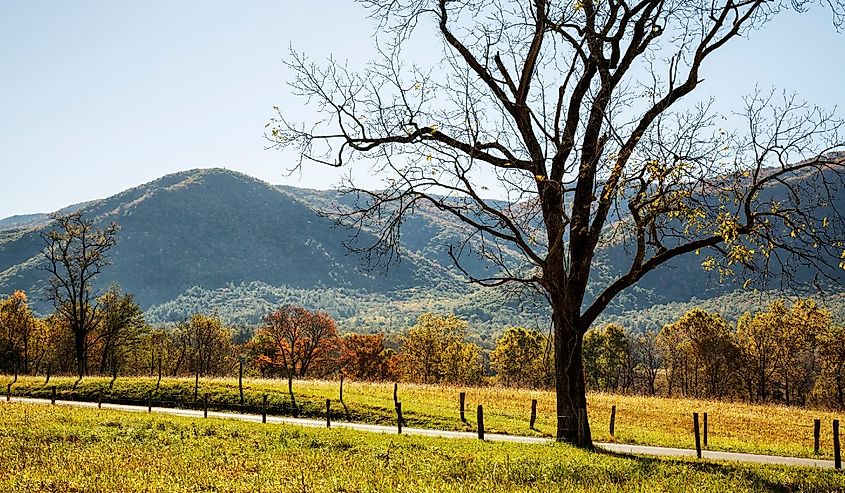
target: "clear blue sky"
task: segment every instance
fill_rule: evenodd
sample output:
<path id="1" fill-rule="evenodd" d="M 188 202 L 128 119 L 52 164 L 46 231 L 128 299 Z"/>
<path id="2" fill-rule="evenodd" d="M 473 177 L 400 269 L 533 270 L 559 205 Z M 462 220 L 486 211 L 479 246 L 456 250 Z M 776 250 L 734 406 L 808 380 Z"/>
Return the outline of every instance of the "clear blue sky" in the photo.
<path id="1" fill-rule="evenodd" d="M 296 117 L 308 118 L 283 83 L 289 78 L 281 61 L 290 46 L 316 57 L 363 62 L 374 54 L 373 25 L 360 5 L 345 0 L 213 2 L 182 2 L 151 0 L 140 2 L 3 0 L 0 4 L 0 217 L 31 212 L 48 212 L 73 203 L 104 197 L 172 172 L 197 167 L 224 166 L 272 182 L 326 189 L 336 182 L 336 174 L 318 166 L 307 167 L 301 175 L 285 176 L 292 156 L 264 149 L 263 128 L 275 103 Z M 816 105 L 845 107 L 845 36 L 835 33 L 828 14 L 818 7 L 808 14 L 783 16 L 750 40 L 739 40 L 706 67 L 704 90 L 716 96 L 721 110 L 737 106 L 741 97 L 756 85 L 794 90 Z"/>

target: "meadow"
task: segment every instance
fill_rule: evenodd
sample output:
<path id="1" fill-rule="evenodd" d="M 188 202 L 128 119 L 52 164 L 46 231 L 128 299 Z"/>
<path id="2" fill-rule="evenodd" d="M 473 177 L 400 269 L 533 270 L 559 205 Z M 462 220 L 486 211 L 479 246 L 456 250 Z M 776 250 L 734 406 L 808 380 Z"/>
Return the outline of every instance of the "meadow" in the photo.
<path id="1" fill-rule="evenodd" d="M 706 462 L 689 459 L 665 460 L 582 451 L 562 444 L 534 445 L 371 433 L 339 429 L 311 429 L 209 418 L 204 420 L 153 414 L 1 402 L 0 413 L 0 491 L 13 493 L 38 491 L 109 492 L 374 492 L 391 491 L 440 492 L 511 491 L 628 491 L 637 492 L 684 491 L 688 492 L 845 491 L 845 476 L 832 470 Z"/>
<path id="2" fill-rule="evenodd" d="M 692 412 L 708 413 L 709 435 L 708 448 L 712 450 L 832 459 L 832 419 L 844 417 L 828 411 L 779 406 L 675 398 L 616 395 L 593 393 L 588 396 L 589 416 L 595 441 L 687 448 L 693 448 Z M 241 406 L 237 379 L 200 379 L 197 393 L 199 402 L 194 402 L 194 378 L 163 378 L 157 386 L 157 378 L 137 377 L 118 378 L 111 387 L 109 378 L 91 377 L 83 379 L 74 389 L 75 378 L 54 376 L 46 386 L 43 378 L 20 377 L 12 387 L 12 395 L 49 398 L 55 384 L 59 399 L 145 404 L 151 390 L 154 405 L 201 408 L 203 397 L 208 396 L 209 409 L 251 412 L 259 412 L 263 394 L 268 396 L 268 413 L 278 415 L 294 415 L 286 380 L 244 379 L 244 405 Z M 530 436 L 552 436 L 554 432 L 554 395 L 548 391 L 490 387 L 460 387 L 399 383 L 397 397 L 402 403 L 405 426 L 460 431 L 475 431 L 476 406 L 483 403 L 486 432 Z M 326 399 L 332 399 L 333 420 L 347 420 L 366 423 L 392 425 L 396 423 L 392 383 L 372 383 L 345 381 L 344 386 L 344 409 L 339 400 L 339 381 L 293 381 L 296 415 L 324 419 Z M 813 454 L 813 418 L 822 420 L 821 448 L 819 457 Z M 459 420 L 459 392 L 466 392 L 466 423 Z M 533 430 L 529 428 L 531 399 L 537 399 L 537 421 Z M 612 405 L 617 406 L 615 436 L 608 433 Z"/>

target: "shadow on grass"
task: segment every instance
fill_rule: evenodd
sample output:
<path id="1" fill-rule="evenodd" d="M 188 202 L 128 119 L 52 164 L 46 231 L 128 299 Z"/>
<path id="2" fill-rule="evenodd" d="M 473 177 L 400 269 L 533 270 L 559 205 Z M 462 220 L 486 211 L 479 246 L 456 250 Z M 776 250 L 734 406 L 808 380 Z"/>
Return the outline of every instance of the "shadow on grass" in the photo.
<path id="1" fill-rule="evenodd" d="M 657 466 L 671 465 L 684 467 L 699 472 L 709 474 L 717 474 L 725 477 L 736 478 L 747 481 L 768 491 L 782 493 L 797 491 L 803 486 L 808 486 L 806 475 L 800 472 L 804 468 L 800 466 L 793 466 L 736 462 L 718 462 L 711 459 L 701 459 L 677 457 L 661 457 L 645 456 L 613 451 L 594 447 L 591 452 L 597 454 L 633 462 L 639 470 L 646 472 L 654 470 Z M 788 476 L 778 475 L 779 481 L 772 480 L 772 475 L 768 468 L 784 468 L 795 473 Z M 831 491 L 826 489 L 819 489 L 816 491 Z M 835 491 L 843 491 L 841 488 Z"/>

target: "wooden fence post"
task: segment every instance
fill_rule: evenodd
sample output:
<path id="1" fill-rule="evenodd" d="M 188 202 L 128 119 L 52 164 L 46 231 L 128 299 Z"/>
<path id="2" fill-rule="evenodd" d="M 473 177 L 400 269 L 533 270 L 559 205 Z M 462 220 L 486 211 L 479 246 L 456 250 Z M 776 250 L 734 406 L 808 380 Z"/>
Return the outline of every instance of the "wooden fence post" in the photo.
<path id="1" fill-rule="evenodd" d="M 840 470 L 842 469 L 841 458 L 840 442 L 839 429 L 839 420 L 834 418 L 833 423 L 833 435 L 834 457 L 834 465 L 835 469 Z"/>
<path id="2" fill-rule="evenodd" d="M 49 382 L 51 375 L 51 363 L 48 363 L 46 377 L 44 384 L 46 386 Z"/>
<path id="3" fill-rule="evenodd" d="M 292 408 L 292 413 L 294 417 L 298 417 L 299 411 L 295 399 L 295 397 L 292 386 L 292 382 L 293 376 L 289 374 L 288 379 L 288 384 L 289 392 L 291 400 Z"/>
<path id="4" fill-rule="evenodd" d="M 98 399 L 97 403 L 98 405 L 98 409 L 101 409 L 102 407 L 102 391 L 99 391 L 98 394 Z"/>
<path id="5" fill-rule="evenodd" d="M 532 399 L 531 406 L 531 410 L 529 428 L 533 430 L 535 427 L 536 418 L 537 412 L 537 401 L 536 399 Z"/>
<path id="6" fill-rule="evenodd" d="M 203 405 L 204 418 L 208 418 L 208 393 L 204 394 Z"/>
<path id="7" fill-rule="evenodd" d="M 703 447 L 706 448 L 708 447 L 708 413 L 704 411 L 703 416 Z"/>
<path id="8" fill-rule="evenodd" d="M 263 394 L 262 411 L 262 423 L 266 423 L 267 411 L 267 404 L 268 398 L 267 394 Z"/>
<path id="9" fill-rule="evenodd" d="M 162 361 L 160 357 L 157 362 L 158 370 L 158 376 L 155 391 L 156 389 L 156 393 L 159 390 L 160 384 L 162 377 Z"/>
<path id="10" fill-rule="evenodd" d="M 326 399 L 326 422 L 327 428 L 331 428 L 331 420 L 330 399 Z"/>
<path id="11" fill-rule="evenodd" d="M 343 392 L 344 380 L 344 376 L 342 373 L 340 377 L 339 399 L 342 404 L 343 402 Z"/>
<path id="12" fill-rule="evenodd" d="M 52 386 L 51 395 L 51 404 L 55 405 L 56 399 L 56 395 L 57 391 L 56 390 L 56 385 Z"/>
<path id="13" fill-rule="evenodd" d="M 238 381 L 240 401 L 240 405 L 243 406 L 244 402 L 243 385 L 242 380 L 243 382 L 243 367 L 244 359 L 239 357 L 239 372 Z"/>
<path id="14" fill-rule="evenodd" d="M 814 454 L 819 456 L 820 452 L 820 437 L 821 419 L 814 419 Z"/>
<path id="15" fill-rule="evenodd" d="M 9 402 L 11 398 L 11 391 L 12 383 L 9 383 L 7 386 L 7 393 L 6 398 L 7 396 L 7 402 Z"/>
<path id="16" fill-rule="evenodd" d="M 484 427 L 483 411 L 483 407 L 480 403 L 477 408 L 477 423 L 478 437 L 480 440 L 484 440 L 484 436 L 485 432 Z"/>
<path id="17" fill-rule="evenodd" d="M 399 403 L 398 398 L 398 383 L 394 383 L 393 396 L 395 406 L 396 405 Z"/>
<path id="18" fill-rule="evenodd" d="M 459 410 L 460 418 L 462 422 L 466 422 L 465 413 L 465 403 L 466 393 L 464 392 L 460 392 L 459 395 Z"/>
<path id="19" fill-rule="evenodd" d="M 152 402 L 152 390 L 148 391 L 148 397 L 147 401 L 148 407 L 148 412 L 151 412 Z"/>
<path id="20" fill-rule="evenodd" d="M 693 422 L 695 441 L 695 445 L 697 458 L 702 459 L 701 443 L 700 438 L 699 419 L 699 415 L 697 412 L 693 414 Z"/>
<path id="21" fill-rule="evenodd" d="M 616 409 L 616 405 L 612 405 L 610 420 L 609 427 L 609 432 L 610 436 L 614 437 L 615 435 L 615 429 Z"/>
<path id="22" fill-rule="evenodd" d="M 396 402 L 396 406 L 395 407 L 397 415 L 397 417 L 398 434 L 402 433 L 403 420 L 402 409 L 402 403 L 400 402 Z"/>

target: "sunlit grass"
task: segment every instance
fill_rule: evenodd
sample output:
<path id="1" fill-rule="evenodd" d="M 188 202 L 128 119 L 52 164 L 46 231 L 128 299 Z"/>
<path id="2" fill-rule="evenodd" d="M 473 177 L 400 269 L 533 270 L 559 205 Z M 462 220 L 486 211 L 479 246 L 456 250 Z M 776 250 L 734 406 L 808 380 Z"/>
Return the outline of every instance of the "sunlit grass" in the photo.
<path id="1" fill-rule="evenodd" d="M 813 418 L 822 419 L 821 458 L 832 458 L 832 438 L 831 421 L 838 416 L 831 412 L 776 406 L 685 399 L 597 394 L 588 395 L 589 413 L 594 440 L 685 448 L 693 448 L 692 412 L 709 413 L 709 449 L 813 458 Z M 407 426 L 473 432 L 476 428 L 476 406 L 483 403 L 486 432 L 529 436 L 552 436 L 554 432 L 554 397 L 551 392 L 497 387 L 469 388 L 450 386 L 399 384 L 398 396 Z M 99 393 L 103 392 L 104 400 L 140 404 L 146 402 L 147 393 L 156 387 L 156 378 L 118 378 L 112 389 L 108 388 L 109 378 L 86 378 L 71 392 L 75 378 L 55 377 L 46 387 L 42 378 L 21 377 L 13 387 L 13 394 L 49 398 L 51 385 L 57 385 L 59 398 L 96 401 Z M 268 395 L 271 414 L 293 414 L 285 380 L 244 379 L 245 408 L 240 408 L 237 379 L 202 379 L 198 393 L 200 402 L 207 393 L 211 409 L 258 412 L 263 393 Z M 344 401 L 352 421 L 391 425 L 396 423 L 392 383 L 370 383 L 346 381 L 344 385 Z M 338 401 L 339 381 L 294 381 L 294 390 L 299 416 L 323 419 L 326 399 L 331 399 L 335 419 L 345 419 L 344 410 Z M 154 402 L 165 401 L 165 405 L 193 406 L 194 380 L 164 378 L 153 396 Z M 531 399 L 538 400 L 538 415 L 534 431 L 529 428 Z M 608 427 L 612 404 L 617 406 L 615 437 L 610 437 Z M 459 419 L 459 394 L 466 391 L 466 423 Z"/>
<path id="2" fill-rule="evenodd" d="M 145 492 L 300 492 L 556 491 L 589 492 L 597 491 L 684 492 L 839 491 L 845 489 L 845 476 L 830 470 L 704 462 L 688 459 L 668 460 L 627 457 L 577 450 L 565 445 L 531 445 L 370 433 L 339 429 L 323 430 L 212 419 L 196 419 L 61 406 L 0 403 L 0 492 L 80 491 Z"/>

